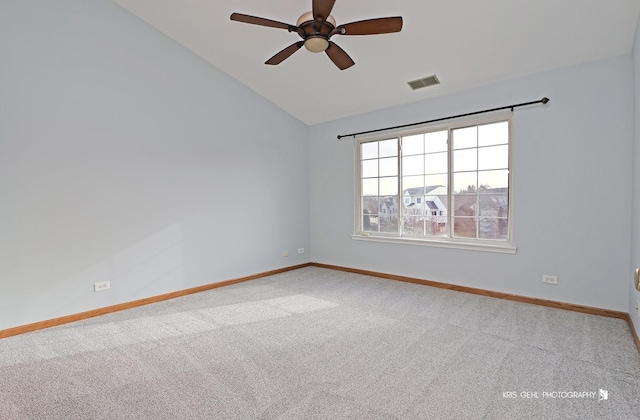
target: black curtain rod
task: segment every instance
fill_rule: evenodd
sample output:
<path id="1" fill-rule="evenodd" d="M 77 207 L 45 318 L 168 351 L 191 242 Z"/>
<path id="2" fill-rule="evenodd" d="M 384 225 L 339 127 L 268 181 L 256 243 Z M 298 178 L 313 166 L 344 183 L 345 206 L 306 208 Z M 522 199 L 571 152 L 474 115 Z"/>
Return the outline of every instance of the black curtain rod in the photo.
<path id="1" fill-rule="evenodd" d="M 514 108 L 541 103 L 545 104 L 549 102 L 548 97 L 544 97 L 540 100 L 534 101 L 511 105 L 490 109 L 457 115 L 425 121 L 397 126 L 378 129 L 343 135 L 337 135 L 338 140 L 345 137 L 354 137 L 359 135 L 391 130 L 403 128 L 425 124 L 474 115 L 507 109 L 511 109 L 512 112 Z"/>

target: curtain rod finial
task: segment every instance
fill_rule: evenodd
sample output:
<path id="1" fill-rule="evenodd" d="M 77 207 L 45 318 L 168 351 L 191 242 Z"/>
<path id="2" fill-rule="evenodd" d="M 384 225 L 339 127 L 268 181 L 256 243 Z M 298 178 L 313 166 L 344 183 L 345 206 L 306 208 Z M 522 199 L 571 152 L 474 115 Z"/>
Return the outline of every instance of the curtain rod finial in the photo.
<path id="1" fill-rule="evenodd" d="M 543 97 L 541 101 L 544 105 L 545 104 L 549 102 L 549 99 L 546 97 Z"/>

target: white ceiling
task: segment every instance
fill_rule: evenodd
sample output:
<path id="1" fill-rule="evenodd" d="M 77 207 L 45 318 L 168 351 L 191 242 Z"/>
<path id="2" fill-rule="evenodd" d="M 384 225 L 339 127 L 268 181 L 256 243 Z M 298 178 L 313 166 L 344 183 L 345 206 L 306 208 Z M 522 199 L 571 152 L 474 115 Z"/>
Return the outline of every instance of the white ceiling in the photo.
<path id="1" fill-rule="evenodd" d="M 340 24 L 376 17 L 403 16 L 404 26 L 400 33 L 365 36 L 336 36 L 331 39 L 341 46 L 355 61 L 355 66 L 341 72 L 325 54 L 312 54 L 303 48 L 278 66 L 262 64 L 277 52 L 301 38 L 284 30 L 230 21 L 232 11 L 294 24 L 301 14 L 311 9 L 311 0 L 113 0 L 190 50 L 199 55 L 306 124 L 311 125 L 390 106 L 412 102 L 462 89 L 543 71 L 630 53 L 640 12 L 640 0 L 336 0 L 332 14 Z M 413 91 L 406 82 L 434 74 L 438 76 L 442 85 Z"/>

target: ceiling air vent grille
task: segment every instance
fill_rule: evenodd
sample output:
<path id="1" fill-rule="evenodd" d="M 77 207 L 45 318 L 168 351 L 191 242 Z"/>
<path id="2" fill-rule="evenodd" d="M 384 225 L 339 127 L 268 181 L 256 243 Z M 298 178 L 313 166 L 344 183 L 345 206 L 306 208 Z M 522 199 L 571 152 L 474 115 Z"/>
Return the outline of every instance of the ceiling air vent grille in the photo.
<path id="1" fill-rule="evenodd" d="M 438 78 L 434 75 L 420 79 L 408 82 L 408 83 L 412 90 L 415 90 L 435 85 L 440 84 Z"/>

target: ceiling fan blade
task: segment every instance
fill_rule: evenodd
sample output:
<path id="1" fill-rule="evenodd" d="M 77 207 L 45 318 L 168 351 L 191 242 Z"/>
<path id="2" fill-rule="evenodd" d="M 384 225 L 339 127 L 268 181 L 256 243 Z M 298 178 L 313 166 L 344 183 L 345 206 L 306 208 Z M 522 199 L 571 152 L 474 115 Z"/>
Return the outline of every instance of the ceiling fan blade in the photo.
<path id="1" fill-rule="evenodd" d="M 296 31 L 297 27 L 292 25 L 268 19 L 253 16 L 237 13 L 233 13 L 230 17 L 231 20 L 246 23 L 263 26 L 284 29 L 291 31 Z"/>
<path id="2" fill-rule="evenodd" d="M 287 47 L 281 51 L 276 54 L 264 63 L 270 65 L 275 65 L 279 64 L 301 48 L 304 44 L 304 41 L 299 41 Z"/>
<path id="3" fill-rule="evenodd" d="M 325 51 L 326 53 L 333 62 L 340 70 L 344 70 L 354 65 L 355 63 L 347 53 L 334 42 L 330 41 L 329 46 Z"/>
<path id="4" fill-rule="evenodd" d="M 334 32 L 343 35 L 362 35 L 381 34 L 397 32 L 401 31 L 403 24 L 402 17 L 389 17 L 385 18 L 381 18 L 371 19 L 349 23 L 343 25 L 339 25 Z"/>
<path id="5" fill-rule="evenodd" d="M 314 18 L 320 17 L 323 21 L 329 16 L 334 6 L 335 0 L 312 0 L 312 10 Z"/>

